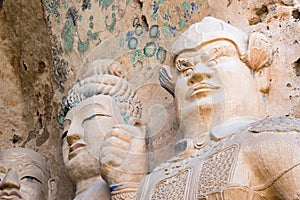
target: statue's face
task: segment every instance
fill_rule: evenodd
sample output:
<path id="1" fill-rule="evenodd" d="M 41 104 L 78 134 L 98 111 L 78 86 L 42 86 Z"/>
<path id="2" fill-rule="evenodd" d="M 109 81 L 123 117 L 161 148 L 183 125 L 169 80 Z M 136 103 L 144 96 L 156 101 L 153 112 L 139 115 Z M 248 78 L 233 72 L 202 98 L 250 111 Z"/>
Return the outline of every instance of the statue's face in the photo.
<path id="1" fill-rule="evenodd" d="M 48 198 L 48 183 L 49 175 L 46 174 L 45 169 L 43 169 L 44 164 L 40 162 L 40 160 L 37 155 L 32 152 L 26 150 L 22 151 L 4 151 L 0 153 L 0 176 L 1 180 L 0 187 L 0 199 L 2 200 L 6 199 L 13 200 L 17 200 L 21 199 L 28 200 L 44 200 Z"/>
<path id="2" fill-rule="evenodd" d="M 99 172 L 99 163 L 100 149 L 106 135 L 111 131 L 113 126 L 117 123 L 116 117 L 113 110 L 116 106 L 113 106 L 112 97 L 105 95 L 97 95 L 89 98 L 81 102 L 69 111 L 66 116 L 64 123 L 63 148 L 63 156 L 65 164 L 70 172 L 71 176 L 84 176 L 78 178 L 90 178 L 85 176 L 93 176 Z"/>
<path id="3" fill-rule="evenodd" d="M 230 116 L 239 115 L 251 115 L 251 109 L 256 107 L 256 101 L 250 102 L 257 93 L 256 84 L 247 66 L 241 61 L 234 45 L 227 41 L 213 42 L 195 50 L 182 53 L 176 58 L 175 63 L 177 71 L 177 78 L 175 88 L 175 95 L 178 113 L 180 122 L 189 127 L 194 126 L 197 122 L 205 120 L 209 117 L 212 123 L 219 121 Z"/>

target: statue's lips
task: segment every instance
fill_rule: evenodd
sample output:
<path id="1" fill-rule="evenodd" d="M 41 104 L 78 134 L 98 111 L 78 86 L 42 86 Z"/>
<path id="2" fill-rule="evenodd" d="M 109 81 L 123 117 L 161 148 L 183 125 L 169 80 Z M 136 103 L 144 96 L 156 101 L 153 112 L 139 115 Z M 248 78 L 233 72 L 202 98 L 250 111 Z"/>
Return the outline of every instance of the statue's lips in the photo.
<path id="1" fill-rule="evenodd" d="M 14 191 L 4 191 L 0 193 L 0 199 L 11 199 L 9 200 L 16 199 L 22 199 L 22 198 L 19 192 L 12 190 Z"/>
<path id="2" fill-rule="evenodd" d="M 76 150 L 78 150 L 85 147 L 87 145 L 85 144 L 79 143 L 75 143 L 74 146 L 73 144 L 69 150 L 69 160 L 71 160 L 76 154 Z"/>
<path id="3" fill-rule="evenodd" d="M 71 146 L 70 151 L 69 149 L 69 153 L 71 153 L 75 151 L 77 149 L 83 147 L 87 146 L 86 145 L 81 143 L 76 143 L 75 145 Z"/>
<path id="4" fill-rule="evenodd" d="M 203 92 L 205 92 L 219 89 L 221 87 L 213 85 L 209 83 L 203 82 L 200 83 L 198 83 L 189 88 L 187 93 L 186 94 L 186 99 L 187 99 L 195 95 L 196 94 Z"/>

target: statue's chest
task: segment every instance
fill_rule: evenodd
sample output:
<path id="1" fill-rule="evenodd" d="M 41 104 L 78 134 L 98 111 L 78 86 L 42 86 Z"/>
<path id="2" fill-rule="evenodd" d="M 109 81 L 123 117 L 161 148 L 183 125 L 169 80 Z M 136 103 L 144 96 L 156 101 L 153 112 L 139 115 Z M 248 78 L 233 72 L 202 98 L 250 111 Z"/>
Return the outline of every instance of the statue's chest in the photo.
<path id="1" fill-rule="evenodd" d="M 235 164 L 239 153 L 239 145 L 232 145 L 214 152 L 212 152 L 201 158 L 201 151 L 195 151 L 194 155 L 183 161 L 172 164 L 164 169 L 164 179 L 155 184 L 155 185 L 151 192 L 151 199 L 169 200 L 176 199 L 202 199 L 209 194 L 219 192 L 229 186 L 230 180 L 235 168 Z"/>

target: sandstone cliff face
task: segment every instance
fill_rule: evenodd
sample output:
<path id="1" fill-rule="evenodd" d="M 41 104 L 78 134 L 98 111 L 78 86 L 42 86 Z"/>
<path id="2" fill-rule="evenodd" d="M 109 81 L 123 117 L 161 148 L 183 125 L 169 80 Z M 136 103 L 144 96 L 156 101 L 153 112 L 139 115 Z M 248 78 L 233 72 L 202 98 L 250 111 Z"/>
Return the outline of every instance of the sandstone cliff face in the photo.
<path id="1" fill-rule="evenodd" d="M 73 187 L 64 172 L 64 167 L 62 163 L 61 152 L 59 144 L 59 135 L 60 131 L 57 125 L 57 119 L 58 103 L 60 100 L 55 97 L 55 91 L 58 85 L 54 82 L 53 61 L 51 51 L 51 34 L 46 24 L 42 3 L 39 1 L 13 1 L 7 0 L 0 3 L 0 95 L 0 105 L 1 149 L 11 147 L 26 147 L 34 149 L 42 153 L 47 157 L 52 168 L 52 174 L 61 177 L 61 183 L 65 189 L 61 191 L 61 199 L 68 199 L 63 197 L 72 195 L 73 191 Z"/>
<path id="2" fill-rule="evenodd" d="M 258 31 L 265 33 L 272 43 L 274 61 L 271 67 L 270 81 L 272 87 L 265 99 L 269 116 L 291 116 L 300 117 L 300 8 L 300 3 L 296 0 L 240 0 L 236 1 L 226 0 L 189 0 L 185 1 L 175 0 L 151 0 L 147 1 L 137 0 L 83 0 L 73 1 L 65 0 L 23 1 L 0 0 L 0 102 L 1 148 L 17 146 L 23 146 L 35 149 L 45 154 L 49 160 L 54 174 L 61 176 L 61 200 L 72 195 L 73 187 L 65 174 L 60 151 L 59 139 L 62 131 L 59 129 L 57 116 L 60 108 L 60 102 L 85 68 L 85 64 L 96 58 L 113 58 L 127 66 L 128 72 L 126 77 L 139 91 L 148 102 L 144 105 L 144 118 L 151 126 L 152 135 L 156 135 L 157 145 L 153 149 L 159 149 L 163 147 L 176 137 L 175 131 L 177 126 L 174 120 L 173 100 L 171 96 L 160 88 L 157 78 L 157 69 L 163 65 L 169 65 L 171 45 L 174 40 L 192 24 L 209 15 L 226 21 L 238 27 L 247 32 Z M 167 158 L 169 149 L 160 149 Z M 158 128 L 157 124 L 162 121 L 166 122 Z M 160 163 L 163 157 L 152 164 Z"/>

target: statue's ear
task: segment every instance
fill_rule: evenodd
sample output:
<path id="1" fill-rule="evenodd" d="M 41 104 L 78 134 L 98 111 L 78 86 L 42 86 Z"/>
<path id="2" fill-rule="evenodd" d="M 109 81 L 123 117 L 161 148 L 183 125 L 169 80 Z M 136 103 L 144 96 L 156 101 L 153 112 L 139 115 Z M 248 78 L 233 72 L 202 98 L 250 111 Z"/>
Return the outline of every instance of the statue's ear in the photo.
<path id="1" fill-rule="evenodd" d="M 58 182 L 59 178 L 57 177 L 53 177 L 49 179 L 48 182 L 48 200 L 57 200 L 58 198 L 58 194 L 57 196 L 58 190 Z"/>
<path id="2" fill-rule="evenodd" d="M 168 92 L 174 96 L 175 90 L 175 85 L 174 76 L 171 71 L 172 71 L 171 67 L 164 65 L 163 67 L 159 69 L 159 79 L 161 86 L 165 88 Z"/>
<path id="3" fill-rule="evenodd" d="M 270 78 L 269 67 L 271 65 L 272 61 L 272 50 L 271 45 L 267 38 L 264 34 L 256 32 L 250 34 L 249 38 L 249 42 L 247 56 L 248 64 L 250 68 L 255 74 L 255 78 L 260 91 L 266 94 L 269 90 L 269 82 Z"/>
<path id="4" fill-rule="evenodd" d="M 268 93 L 270 86 L 270 72 L 269 67 L 264 67 L 260 69 L 256 72 L 255 73 L 255 79 L 259 88 L 260 92 L 264 93 Z"/>

